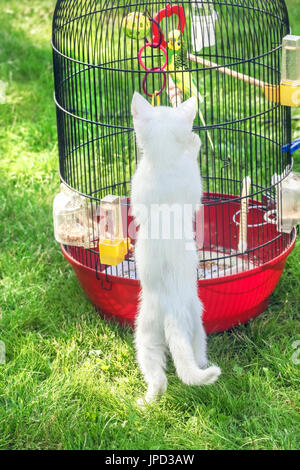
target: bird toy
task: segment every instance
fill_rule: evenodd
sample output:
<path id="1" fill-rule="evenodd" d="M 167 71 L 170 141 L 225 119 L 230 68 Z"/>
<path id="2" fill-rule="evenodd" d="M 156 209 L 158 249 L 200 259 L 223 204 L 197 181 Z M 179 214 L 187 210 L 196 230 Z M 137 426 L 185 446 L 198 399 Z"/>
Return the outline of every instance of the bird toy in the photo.
<path id="1" fill-rule="evenodd" d="M 185 16 L 183 7 L 179 5 L 174 5 L 172 6 L 168 4 L 165 8 L 161 10 L 155 15 L 153 23 L 152 32 L 153 38 L 152 42 L 155 44 L 157 42 L 159 37 L 161 40 L 161 45 L 166 48 L 167 47 L 167 43 L 165 40 L 164 36 L 161 32 L 159 24 L 163 18 L 167 18 L 175 14 L 178 16 L 178 23 L 177 30 L 183 34 L 185 27 Z"/>
<path id="2" fill-rule="evenodd" d="M 152 40 L 151 42 L 146 40 L 146 42 L 139 51 L 138 58 L 140 64 L 143 69 L 147 71 L 143 79 L 142 87 L 144 92 L 147 96 L 152 98 L 152 104 L 154 107 L 154 101 L 156 96 L 157 104 L 159 107 L 160 103 L 160 96 L 166 86 L 166 76 L 164 72 L 168 64 L 168 56 L 167 51 L 162 44 L 164 38 L 163 34 L 160 29 L 158 22 L 154 19 L 150 18 L 150 20 L 156 28 L 157 33 L 157 41 Z M 159 67 L 148 68 L 144 63 L 142 59 L 142 54 L 146 47 L 149 47 L 161 50 L 163 52 L 165 59 L 163 66 Z M 156 73 L 163 72 L 163 83 L 161 87 L 158 91 L 154 91 L 152 94 L 148 92 L 146 82 L 147 84 L 147 78 L 150 73 Z"/>
<path id="3" fill-rule="evenodd" d="M 179 90 L 176 97 L 180 94 L 184 95 L 195 96 L 201 105 L 205 101 L 198 90 L 197 85 L 191 73 L 188 69 L 187 48 L 183 36 L 185 28 L 185 17 L 184 8 L 179 5 L 168 5 L 165 8 L 159 11 L 152 20 L 152 41 L 144 45 L 139 52 L 139 64 L 148 72 L 156 72 L 163 71 L 167 66 L 170 71 L 168 91 L 170 91 L 170 88 Z M 163 53 L 166 59 L 164 64 L 161 68 L 147 69 L 141 58 L 143 52 L 146 47 L 158 47 Z M 167 43 L 160 27 L 160 21 L 173 15 L 178 15 L 178 24 L 177 28 L 169 33 Z M 199 117 L 204 127 L 206 127 L 206 123 L 203 114 L 198 105 L 198 111 Z M 143 91 L 147 96 L 152 97 L 147 91 L 145 84 L 147 77 L 147 73 L 143 82 Z M 208 139 L 214 152 L 214 147 L 212 139 L 208 131 L 206 131 Z M 166 85 L 166 79 L 164 75 L 164 81 L 161 89 L 157 94 L 160 95 Z M 175 94 L 171 92 L 171 95 Z"/>
<path id="4" fill-rule="evenodd" d="M 122 25 L 125 30 L 127 36 L 132 39 L 139 39 L 149 34 L 151 27 L 150 21 L 145 14 L 138 12 L 131 12 L 123 19 Z"/>

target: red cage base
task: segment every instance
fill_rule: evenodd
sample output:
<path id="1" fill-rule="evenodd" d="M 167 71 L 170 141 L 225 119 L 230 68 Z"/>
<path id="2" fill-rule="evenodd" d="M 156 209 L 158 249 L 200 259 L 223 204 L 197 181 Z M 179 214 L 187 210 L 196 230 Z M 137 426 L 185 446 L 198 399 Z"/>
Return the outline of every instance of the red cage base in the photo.
<path id="1" fill-rule="evenodd" d="M 296 234 L 295 228 L 291 235 L 285 235 L 285 243 L 276 245 L 272 242 L 261 249 L 261 255 L 267 260 L 264 264 L 253 269 L 223 277 L 198 280 L 198 291 L 205 308 L 203 322 L 207 333 L 218 332 L 229 329 L 261 314 L 267 307 L 269 298 L 276 286 L 282 274 L 287 257 L 295 246 Z M 140 284 L 138 280 L 109 275 L 103 272 L 104 267 L 102 266 L 96 277 L 96 254 L 80 248 L 62 247 L 62 251 L 65 257 L 70 263 L 84 291 L 92 303 L 102 315 L 117 318 L 122 323 L 133 325 L 137 313 Z M 236 237 L 236 226 L 233 221 L 240 205 L 235 200 L 226 202 L 226 209 L 224 204 L 205 207 L 205 220 L 209 222 L 209 229 L 210 237 L 215 233 L 220 246 L 232 246 Z M 260 227 L 264 212 L 262 207 L 261 211 L 255 210 L 255 218 L 248 229 L 248 239 L 252 241 L 252 248 L 262 243 Z M 220 234 L 212 221 L 228 220 L 228 227 Z M 276 238 L 276 226 L 271 224 L 266 232 L 271 240 Z M 226 211 L 228 211 L 226 219 L 223 218 Z M 215 241 L 210 238 L 210 244 Z M 253 201 L 257 208 L 258 203 Z M 205 227 L 205 233 L 209 232 Z M 131 218 L 127 213 L 128 220 Z"/>

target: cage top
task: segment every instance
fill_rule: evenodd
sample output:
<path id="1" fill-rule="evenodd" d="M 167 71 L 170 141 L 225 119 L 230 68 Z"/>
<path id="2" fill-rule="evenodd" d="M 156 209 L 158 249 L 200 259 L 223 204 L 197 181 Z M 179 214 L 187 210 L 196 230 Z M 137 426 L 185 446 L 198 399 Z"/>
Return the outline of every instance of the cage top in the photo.
<path id="1" fill-rule="evenodd" d="M 54 50 L 62 56 L 80 64 L 123 70 L 133 69 L 133 64 L 126 64 L 126 57 L 137 55 L 141 42 L 146 37 L 150 39 L 153 32 L 151 24 L 146 20 L 142 25 L 142 30 L 139 25 L 132 27 L 141 29 L 130 35 L 124 26 L 124 22 L 130 13 L 136 12 L 138 16 L 132 22 L 139 21 L 144 16 L 151 21 L 160 10 L 172 7 L 182 7 L 187 24 L 193 11 L 197 11 L 199 15 L 215 15 L 218 29 L 221 32 L 218 57 L 223 55 L 226 63 L 234 59 L 242 60 L 255 58 L 275 47 L 281 47 L 281 38 L 289 29 L 289 23 L 286 5 L 284 0 L 173 0 L 166 1 L 158 0 L 58 0 L 54 13 L 52 42 Z M 173 15 L 169 18 L 163 18 L 160 24 L 161 29 L 166 36 L 172 29 L 178 28 L 178 17 Z M 184 36 L 188 41 L 192 41 L 197 32 L 186 26 Z M 237 44 L 244 44 L 238 50 Z"/>
<path id="2" fill-rule="evenodd" d="M 58 0 L 56 6 L 55 15 L 58 16 L 60 11 L 64 12 L 64 18 L 69 18 L 69 19 L 78 17 L 78 14 L 85 14 L 94 13 L 103 9 L 107 11 L 120 8 L 130 8 L 135 7 L 136 9 L 149 7 L 150 5 L 169 4 L 175 4 L 208 5 L 220 5 L 224 4 L 237 7 L 250 8 L 254 8 L 280 15 L 284 12 L 286 15 L 286 7 L 285 0 L 201 0 L 170 0 L 166 1 L 160 0 Z"/>

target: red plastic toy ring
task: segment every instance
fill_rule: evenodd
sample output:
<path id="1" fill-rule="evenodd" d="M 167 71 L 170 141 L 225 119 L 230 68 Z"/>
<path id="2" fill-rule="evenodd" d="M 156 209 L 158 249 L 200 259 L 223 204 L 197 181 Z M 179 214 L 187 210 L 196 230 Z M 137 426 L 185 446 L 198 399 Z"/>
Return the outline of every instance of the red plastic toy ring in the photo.
<path id="1" fill-rule="evenodd" d="M 159 96 L 162 93 L 166 86 L 166 73 L 164 72 L 159 68 L 154 68 L 154 69 L 147 71 L 143 79 L 142 86 L 144 93 L 149 97 L 153 97 L 153 94 L 148 93 L 146 85 L 147 77 L 150 73 L 155 72 L 159 72 L 159 71 L 163 73 L 163 84 L 161 88 L 158 92 L 155 93 L 155 96 Z"/>
<path id="2" fill-rule="evenodd" d="M 151 43 L 145 43 L 147 44 L 143 45 L 139 52 L 138 57 L 139 62 L 143 69 L 147 71 L 148 72 L 155 70 L 163 70 L 167 67 L 168 61 L 168 55 L 166 49 L 161 45 L 160 44 L 159 48 L 164 54 L 165 58 L 165 62 L 163 66 L 164 67 L 151 69 L 152 68 L 147 68 L 142 60 L 142 53 L 146 47 L 156 47 Z"/>
<path id="3" fill-rule="evenodd" d="M 168 18 L 174 14 L 178 16 L 178 24 L 177 28 L 183 34 L 185 27 L 185 17 L 184 8 L 180 5 L 172 5 L 168 4 L 165 8 L 159 11 L 154 18 L 152 29 L 152 43 L 158 43 L 160 36 L 159 25 L 160 21 L 164 18 Z M 167 44 L 164 38 L 164 36 L 162 33 L 162 41 L 161 43 L 163 47 L 167 47 Z"/>

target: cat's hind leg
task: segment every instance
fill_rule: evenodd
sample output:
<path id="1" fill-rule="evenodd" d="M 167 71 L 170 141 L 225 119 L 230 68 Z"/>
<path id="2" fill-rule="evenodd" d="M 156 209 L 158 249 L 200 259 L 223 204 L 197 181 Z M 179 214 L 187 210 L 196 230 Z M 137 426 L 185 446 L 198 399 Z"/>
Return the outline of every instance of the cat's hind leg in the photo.
<path id="1" fill-rule="evenodd" d="M 207 342 L 206 333 L 203 326 L 202 320 L 203 306 L 201 301 L 198 297 L 194 301 L 192 307 L 194 311 L 194 322 L 195 322 L 193 334 L 193 349 L 196 361 L 198 365 L 201 369 L 205 369 L 208 367 L 207 348 Z"/>
<path id="2" fill-rule="evenodd" d="M 149 403 L 155 400 L 157 397 L 165 392 L 167 385 L 167 378 L 165 373 L 166 361 L 166 347 L 163 332 L 159 331 L 158 325 L 148 325 L 146 321 L 143 321 L 143 315 L 139 315 L 135 331 L 135 337 L 136 355 L 138 364 L 147 384 L 147 392 L 145 398 L 137 402 L 140 404 Z"/>
<path id="3" fill-rule="evenodd" d="M 209 362 L 207 357 L 206 334 L 201 319 L 200 319 L 199 323 L 197 320 L 193 339 L 193 348 L 196 361 L 198 365 L 201 369 L 206 369 L 208 366 Z"/>

